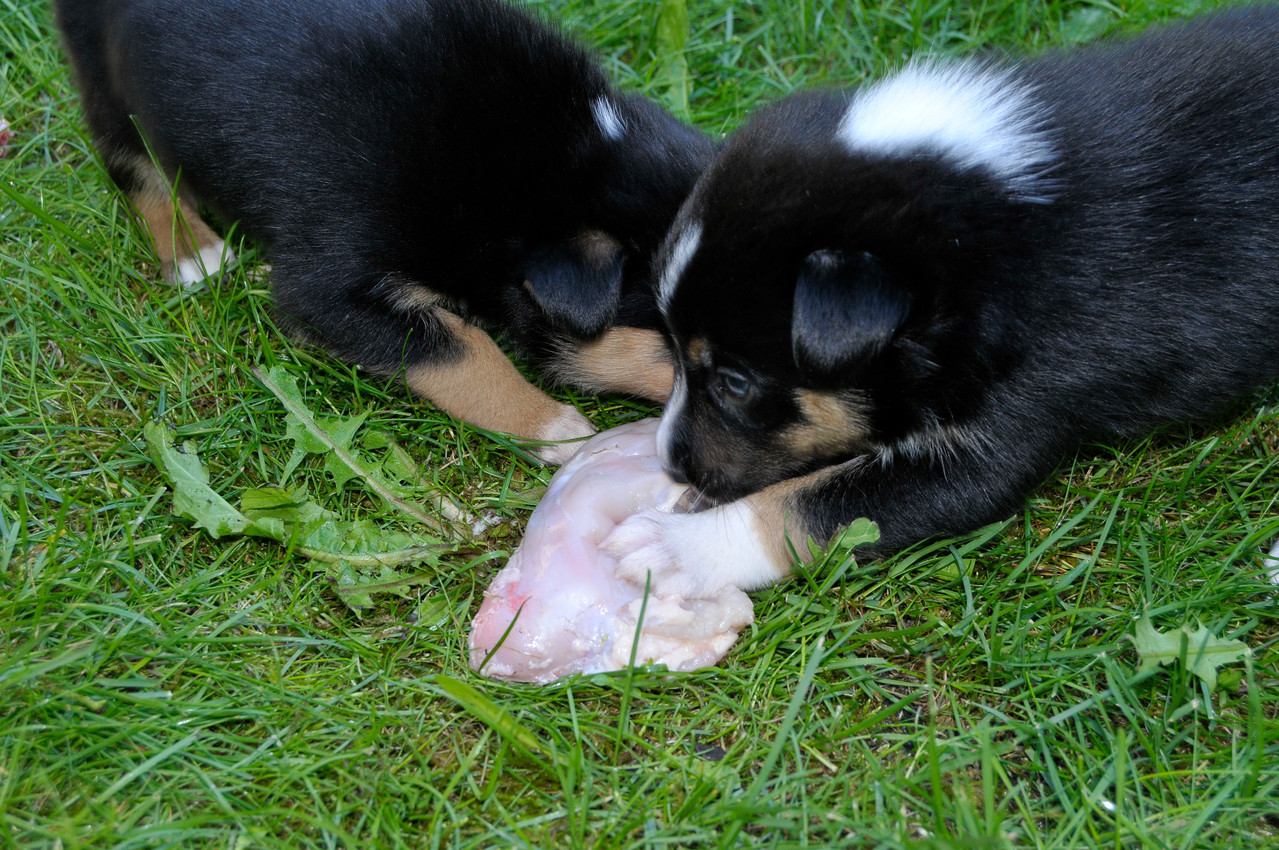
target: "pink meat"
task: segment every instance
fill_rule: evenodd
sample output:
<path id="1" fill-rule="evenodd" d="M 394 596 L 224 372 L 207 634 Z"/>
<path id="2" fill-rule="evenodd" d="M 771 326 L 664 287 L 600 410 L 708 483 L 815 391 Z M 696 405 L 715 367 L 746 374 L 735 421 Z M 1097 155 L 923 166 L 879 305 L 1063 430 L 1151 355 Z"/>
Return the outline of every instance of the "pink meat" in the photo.
<path id="1" fill-rule="evenodd" d="M 469 642 L 471 666 L 489 676 L 510 680 L 545 683 L 570 674 L 618 670 L 627 667 L 635 644 L 635 662 L 665 664 L 668 669 L 686 671 L 712 665 L 721 659 L 753 616 L 751 601 L 740 589 L 730 588 L 714 599 L 649 598 L 636 645 L 636 632 L 644 590 L 614 575 L 616 560 L 600 551 L 599 545 L 619 522 L 641 509 L 673 510 L 687 486 L 674 483 L 662 472 L 656 454 L 656 418 L 617 427 L 594 437 L 554 475 L 547 492 L 531 517 L 522 543 L 493 581 L 474 620 Z M 510 632 L 494 652 L 509 626 Z"/>

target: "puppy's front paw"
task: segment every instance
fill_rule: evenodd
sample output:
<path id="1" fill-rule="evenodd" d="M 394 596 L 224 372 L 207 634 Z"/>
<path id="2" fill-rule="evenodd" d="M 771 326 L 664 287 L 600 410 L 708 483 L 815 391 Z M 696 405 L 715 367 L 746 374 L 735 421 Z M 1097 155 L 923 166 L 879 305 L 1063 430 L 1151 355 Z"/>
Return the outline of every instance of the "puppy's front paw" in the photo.
<path id="1" fill-rule="evenodd" d="M 219 239 L 216 243 L 204 246 L 199 251 L 188 256 L 176 258 L 174 262 L 163 264 L 163 274 L 167 281 L 189 288 L 207 279 L 216 281 L 224 270 L 235 260 L 235 253 Z"/>
<path id="2" fill-rule="evenodd" d="M 549 444 L 535 448 L 533 452 L 544 464 L 552 466 L 561 465 L 573 457 L 581 446 L 583 441 L 596 433 L 594 426 L 577 409 L 563 404 L 559 415 L 544 427 L 537 439 Z"/>
<path id="3" fill-rule="evenodd" d="M 628 518 L 614 529 L 601 545 L 603 550 L 618 561 L 617 575 L 641 587 L 647 584 L 654 595 L 696 598 L 706 595 L 697 576 L 686 569 L 679 543 L 682 538 L 687 517 L 656 511 L 644 511 Z"/>
<path id="4" fill-rule="evenodd" d="M 787 577 L 790 566 L 783 525 L 766 523 L 764 516 L 782 516 L 781 510 L 761 510 L 763 496 L 756 496 L 693 514 L 647 511 L 638 513 L 619 524 L 601 545 L 605 552 L 619 561 L 618 575 L 642 587 L 648 579 L 653 593 L 660 596 L 679 596 L 685 599 L 705 599 L 715 597 L 730 585 L 745 590 L 759 589 Z"/>

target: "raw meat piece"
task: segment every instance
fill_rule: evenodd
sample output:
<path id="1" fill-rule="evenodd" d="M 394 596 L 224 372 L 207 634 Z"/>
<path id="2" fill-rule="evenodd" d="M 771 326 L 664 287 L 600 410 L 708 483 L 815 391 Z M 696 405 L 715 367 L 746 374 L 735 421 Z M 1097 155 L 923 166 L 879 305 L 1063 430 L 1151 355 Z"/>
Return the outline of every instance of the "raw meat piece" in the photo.
<path id="1" fill-rule="evenodd" d="M 578 672 L 591 673 L 623 669 L 629 662 L 644 590 L 614 574 L 616 560 L 600 551 L 599 545 L 624 518 L 642 509 L 673 510 L 688 486 L 674 483 L 661 470 L 656 450 L 657 419 L 648 419 L 615 428 L 595 436 L 554 475 L 547 492 L 532 515 L 522 543 L 492 583 L 473 622 L 469 643 L 471 666 L 486 675 L 509 680 L 544 683 Z M 661 663 L 673 670 L 687 671 L 717 663 L 754 616 L 751 601 L 739 588 L 729 587 L 718 598 L 690 600 L 649 596 L 635 654 L 636 663 Z M 499 649 L 483 664 L 513 620 L 517 620 Z"/>

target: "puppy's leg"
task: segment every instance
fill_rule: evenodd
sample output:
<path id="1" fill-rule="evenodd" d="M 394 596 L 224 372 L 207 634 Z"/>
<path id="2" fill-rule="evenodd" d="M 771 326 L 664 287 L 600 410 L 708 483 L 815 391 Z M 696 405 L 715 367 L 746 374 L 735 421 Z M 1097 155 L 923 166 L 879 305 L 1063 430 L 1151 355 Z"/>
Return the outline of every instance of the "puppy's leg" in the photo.
<path id="1" fill-rule="evenodd" d="M 434 307 L 434 315 L 455 342 L 458 350 L 446 359 L 424 359 L 405 368 L 405 381 L 412 391 L 454 416 L 485 429 L 505 432 L 530 440 L 549 443 L 583 438 L 594 433 L 594 427 L 575 408 L 555 401 L 528 383 L 487 333 L 450 312 Z M 561 464 L 573 455 L 579 447 L 577 443 L 563 443 L 534 449 L 547 464 Z"/>
<path id="2" fill-rule="evenodd" d="M 555 401 L 527 382 L 488 334 L 440 305 L 439 295 L 407 275 L 380 271 L 363 256 L 364 241 L 355 237 L 357 229 L 338 228 L 331 239 L 275 246 L 272 285 L 279 320 L 291 333 L 386 378 L 404 380 L 411 391 L 455 417 L 488 430 L 504 432 L 529 441 L 552 442 L 584 438 L 594 433 L 594 428 L 575 408 Z M 532 450 L 547 464 L 563 463 L 578 449 L 576 442 L 537 447 Z"/>
<path id="3" fill-rule="evenodd" d="M 661 333 L 653 329 L 619 326 L 608 330 L 595 340 L 580 344 L 565 343 L 552 355 L 547 368 L 557 380 L 594 392 L 617 392 L 665 402 L 672 391 L 674 376 L 673 359 Z"/>
<path id="4" fill-rule="evenodd" d="M 980 430 L 974 425 L 936 429 L 926 438 L 906 442 L 876 456 L 860 458 L 833 469 L 834 474 L 816 478 L 793 497 L 790 504 L 817 541 L 828 541 L 839 529 L 861 516 L 876 521 L 881 538 L 858 552 L 877 558 L 924 540 L 957 535 L 1010 516 L 1022 507 L 1027 496 L 1069 450 L 1070 442 L 1055 435 L 1050 421 L 1036 423 L 995 420 Z"/>
<path id="5" fill-rule="evenodd" d="M 1062 445 L 1028 443 L 1025 437 L 1032 429 L 1011 426 L 999 432 L 1024 436 L 992 440 L 990 431 L 967 431 L 954 428 L 874 456 L 861 456 L 843 464 L 774 485 L 748 497 L 697 514 L 640 513 L 624 521 L 603 544 L 604 549 L 620 560 L 619 572 L 641 586 L 651 573 L 654 592 L 700 597 L 713 595 L 729 583 L 750 590 L 781 580 L 789 574 L 791 561 L 788 539 L 801 557 L 808 557 L 807 539 L 825 544 L 843 527 L 863 516 L 878 523 L 881 540 L 860 548 L 857 553 L 875 558 L 928 538 L 960 533 L 1011 515 L 1062 454 Z"/>
<path id="6" fill-rule="evenodd" d="M 376 271 L 345 242 L 339 233 L 315 246 L 291 245 L 276 248 L 271 284 L 279 319 L 290 332 L 382 377 L 405 381 L 412 392 L 457 418 L 490 431 L 501 431 L 529 441 L 552 442 L 588 437 L 596 430 L 578 410 L 553 399 L 526 381 L 489 335 L 440 306 L 436 293 L 408 277 Z M 577 443 L 533 448 L 545 463 L 561 464 L 578 450 Z"/>
<path id="7" fill-rule="evenodd" d="M 167 281 L 187 286 L 216 275 L 235 255 L 202 219 L 191 201 L 179 194 L 175 205 L 172 187 L 148 159 L 136 158 L 115 163 L 111 170 L 118 184 L 124 188 L 150 236 L 161 264 L 162 274 Z"/>

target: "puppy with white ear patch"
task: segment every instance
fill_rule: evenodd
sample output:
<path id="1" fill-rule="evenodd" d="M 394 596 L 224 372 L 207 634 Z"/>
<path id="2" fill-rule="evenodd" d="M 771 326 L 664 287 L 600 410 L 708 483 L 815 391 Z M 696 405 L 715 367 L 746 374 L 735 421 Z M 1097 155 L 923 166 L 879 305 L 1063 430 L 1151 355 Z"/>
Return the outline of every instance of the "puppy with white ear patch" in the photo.
<path id="1" fill-rule="evenodd" d="M 1261 6 L 1219 14 L 1120 43 L 1013 64 L 912 64 L 895 76 L 855 91 L 800 94 L 761 111 L 730 139 L 681 209 L 659 264 L 660 307 L 678 355 L 677 377 L 658 443 L 668 473 L 691 482 L 714 507 L 696 514 L 635 516 L 606 543 L 637 583 L 650 574 L 661 593 L 707 594 L 728 583 L 751 589 L 781 579 L 809 537 L 822 544 L 855 518 L 868 517 L 880 525 L 876 556 L 933 536 L 958 534 L 1009 515 L 1066 454 L 1094 435 L 1139 435 L 1166 423 L 1202 417 L 1279 377 L 1279 37 L 1279 6 Z"/>
<path id="2" fill-rule="evenodd" d="M 462 420 L 539 444 L 584 437 L 595 429 L 576 409 L 553 399 L 524 379 L 485 328 L 499 328 L 566 383 L 665 400 L 673 374 L 653 296 L 650 260 L 713 148 L 711 140 L 638 95 L 617 91 L 592 55 L 527 9 L 499 0 L 56 0 L 54 5 L 97 148 L 113 180 L 126 194 L 153 241 L 165 277 L 187 285 L 216 274 L 231 252 L 200 216 L 203 207 L 256 240 L 273 262 L 272 287 L 278 318 L 289 331 L 408 389 Z M 551 444 L 534 449 L 549 463 L 567 459 L 578 446 Z"/>

